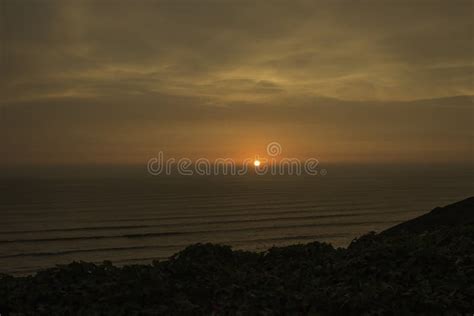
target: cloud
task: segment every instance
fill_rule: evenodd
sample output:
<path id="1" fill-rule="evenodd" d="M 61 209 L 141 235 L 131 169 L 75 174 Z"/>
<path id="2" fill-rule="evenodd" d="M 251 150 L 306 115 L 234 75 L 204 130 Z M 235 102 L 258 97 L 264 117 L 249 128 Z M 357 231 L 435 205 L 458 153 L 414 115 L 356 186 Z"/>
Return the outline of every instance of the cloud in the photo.
<path id="1" fill-rule="evenodd" d="M 226 107 L 209 105 L 208 99 L 195 97 L 178 97 L 170 95 L 124 95 L 111 99 L 64 98 L 60 99 L 18 103 L 3 108 L 3 123 L 0 129 L 2 148 L 7 154 L 2 156 L 2 162 L 48 162 L 67 161 L 79 163 L 83 161 L 109 163 L 143 163 L 149 157 L 161 150 L 172 156 L 210 157 L 225 156 L 239 159 L 263 151 L 266 143 L 276 139 L 284 145 L 288 155 L 299 157 L 313 155 L 325 161 L 391 160 L 395 159 L 421 161 L 468 161 L 472 155 L 472 118 L 474 114 L 471 97 L 458 97 L 415 101 L 379 102 L 344 101 L 324 98 L 283 98 L 277 103 L 236 102 Z"/>
<path id="2" fill-rule="evenodd" d="M 31 91 L 28 87 L 38 85 L 45 94 L 60 95 L 72 88 L 90 94 L 96 85 L 96 93 L 100 95 L 103 84 L 125 81 L 130 83 L 130 90 L 148 90 L 164 92 L 181 89 L 200 95 L 213 94 L 216 89 L 221 90 L 220 102 L 227 91 L 220 86 L 223 81 L 237 81 L 272 82 L 289 93 L 297 94 L 304 93 L 347 99 L 410 99 L 448 96 L 472 91 L 472 25 L 470 0 L 447 3 L 443 1 L 428 1 L 423 3 L 359 1 L 355 3 L 342 3 L 326 1 L 299 1 L 295 2 L 277 1 L 268 4 L 243 1 L 223 4 L 215 1 L 204 1 L 198 7 L 191 2 L 146 1 L 132 4 L 128 1 L 100 2 L 87 1 L 23 2 L 7 1 L 5 5 L 4 40 L 8 62 L 3 83 L 9 86 L 5 89 L 10 99 L 41 96 L 40 91 Z M 426 70 L 447 63 L 457 63 L 456 71 L 439 67 L 436 75 Z M 423 86 L 418 89 L 412 84 L 423 80 Z"/>
<path id="3" fill-rule="evenodd" d="M 119 151 L 133 156 L 121 160 L 137 161 L 151 148 L 166 147 L 178 152 L 217 153 L 245 147 L 250 151 L 259 148 L 268 137 L 279 137 L 295 144 L 294 152 L 321 151 L 332 157 L 348 156 L 356 160 L 361 145 L 369 152 L 387 152 L 388 142 L 396 157 L 405 155 L 421 160 L 422 152 L 411 155 L 415 148 L 445 148 L 439 156 L 442 160 L 460 153 L 466 155 L 471 147 L 472 99 L 451 97 L 474 94 L 472 84 L 472 1 L 425 1 L 421 2 L 377 1 L 273 1 L 269 3 L 249 1 L 220 2 L 212 0 L 201 1 L 198 5 L 191 1 L 62 1 L 20 1 L 6 0 L 3 4 L 2 35 L 3 57 L 0 81 L 3 139 L 10 161 L 29 160 L 77 160 L 74 155 L 88 156 L 91 161 L 108 151 L 112 160 Z M 424 105 L 419 99 L 443 100 L 444 106 Z"/>

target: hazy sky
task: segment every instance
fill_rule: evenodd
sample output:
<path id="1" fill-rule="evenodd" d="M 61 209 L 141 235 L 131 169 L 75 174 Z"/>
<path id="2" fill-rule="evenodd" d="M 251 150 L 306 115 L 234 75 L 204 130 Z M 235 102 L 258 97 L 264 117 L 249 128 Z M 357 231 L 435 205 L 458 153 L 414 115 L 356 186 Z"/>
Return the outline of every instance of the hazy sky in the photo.
<path id="1" fill-rule="evenodd" d="M 265 145 L 272 140 L 282 144 L 285 157 L 313 156 L 327 162 L 351 161 L 460 162 L 473 161 L 473 68 L 473 1 L 375 1 L 194 1 L 190 0 L 166 1 L 27 1 L 1 0 L 1 32 L 0 121 L 1 163 L 142 163 L 162 149 L 168 156 L 243 158 L 265 153 Z"/>

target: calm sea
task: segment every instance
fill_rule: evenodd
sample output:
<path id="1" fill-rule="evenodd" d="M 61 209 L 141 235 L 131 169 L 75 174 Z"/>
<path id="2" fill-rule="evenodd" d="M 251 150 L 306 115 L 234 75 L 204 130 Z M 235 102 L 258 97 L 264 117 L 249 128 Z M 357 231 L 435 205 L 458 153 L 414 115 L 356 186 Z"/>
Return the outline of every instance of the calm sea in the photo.
<path id="1" fill-rule="evenodd" d="M 335 166 L 327 166 L 328 174 L 324 176 L 224 176 L 192 177 L 180 176 L 153 177 L 146 174 L 146 170 L 104 169 L 46 170 L 20 173 L 5 172 L 0 179 L 0 273 L 26 274 L 44 268 L 77 260 L 100 262 L 110 260 L 116 264 L 147 263 L 154 259 L 165 259 L 190 244 L 201 242 L 210 242 L 227 244 L 239 249 L 262 251 L 270 247 L 309 242 L 316 240 L 331 243 L 335 246 L 347 246 L 352 239 L 370 231 L 379 231 L 427 212 L 437 206 L 442 206 L 474 195 L 474 169 L 470 167 L 436 166 Z"/>

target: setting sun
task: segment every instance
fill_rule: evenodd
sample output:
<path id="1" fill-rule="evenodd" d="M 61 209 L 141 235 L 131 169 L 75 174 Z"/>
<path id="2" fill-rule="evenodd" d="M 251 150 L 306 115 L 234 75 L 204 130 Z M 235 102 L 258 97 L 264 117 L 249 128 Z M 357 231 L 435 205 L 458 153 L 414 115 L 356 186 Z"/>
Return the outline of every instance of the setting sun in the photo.
<path id="1" fill-rule="evenodd" d="M 254 162 L 254 166 L 258 167 L 259 165 L 260 167 L 260 161 L 259 160 L 255 160 Z"/>

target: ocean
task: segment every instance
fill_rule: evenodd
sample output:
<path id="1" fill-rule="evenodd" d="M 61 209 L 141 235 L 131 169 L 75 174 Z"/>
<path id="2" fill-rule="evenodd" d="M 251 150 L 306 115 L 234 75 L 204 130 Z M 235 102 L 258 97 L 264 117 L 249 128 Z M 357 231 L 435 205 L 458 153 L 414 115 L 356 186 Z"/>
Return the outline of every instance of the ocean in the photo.
<path id="1" fill-rule="evenodd" d="M 4 172 L 0 178 L 0 272 L 19 275 L 32 273 L 41 269 L 80 260 L 100 263 L 107 259 L 118 265 L 141 263 L 149 263 L 153 260 L 163 260 L 191 244 L 211 242 L 230 245 L 235 249 L 263 251 L 271 247 L 316 241 L 327 242 L 337 247 L 345 247 L 355 238 L 371 231 L 379 231 L 427 212 L 437 206 L 442 206 L 474 195 L 474 168 L 444 165 L 433 166 L 409 165 L 401 166 L 329 165 L 327 175 L 309 176 L 150 176 L 144 168 L 79 168 L 65 172 L 52 169 L 43 169 L 30 172 Z"/>

